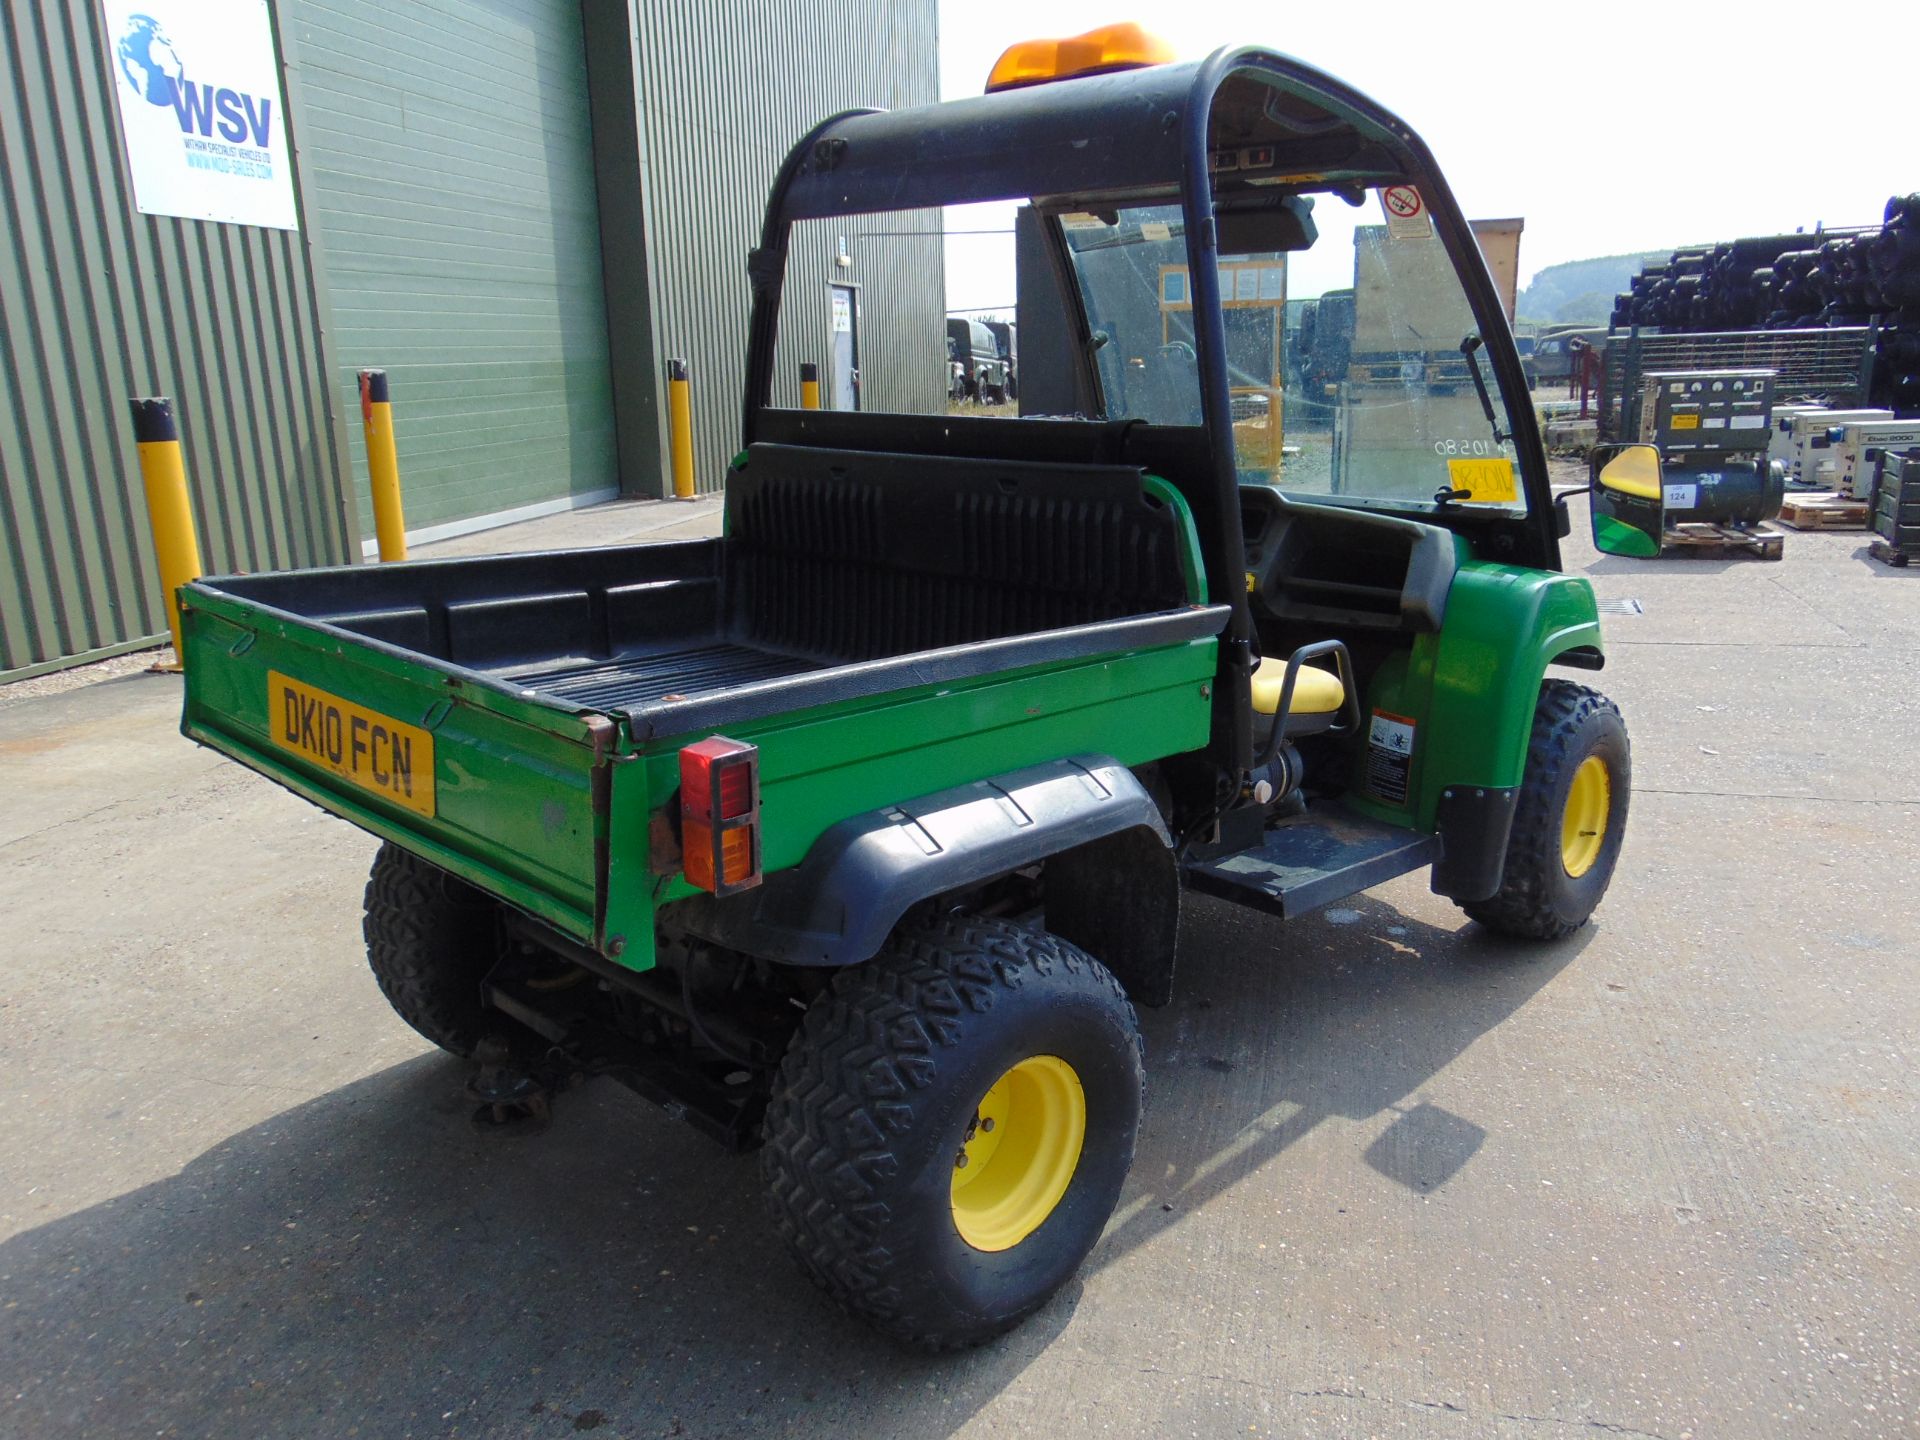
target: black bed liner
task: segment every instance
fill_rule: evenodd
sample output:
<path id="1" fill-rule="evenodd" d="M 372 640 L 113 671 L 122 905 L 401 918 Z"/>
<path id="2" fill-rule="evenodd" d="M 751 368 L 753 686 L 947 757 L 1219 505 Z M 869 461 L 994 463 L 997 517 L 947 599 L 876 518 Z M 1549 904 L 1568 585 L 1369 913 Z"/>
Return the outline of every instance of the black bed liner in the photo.
<path id="1" fill-rule="evenodd" d="M 956 683 L 1025 669 L 1217 637 L 1227 621 L 1228 607 L 1215 605 L 1133 617 L 848 664 L 826 664 L 780 677 L 715 689 L 703 695 L 678 690 L 649 703 L 627 705 L 623 711 L 638 739 L 713 730 L 748 720 L 919 687 Z"/>
<path id="2" fill-rule="evenodd" d="M 596 710 L 629 713 L 672 697 L 703 697 L 743 686 L 792 677 L 825 668 L 822 662 L 733 643 L 716 642 L 580 664 L 564 664 L 498 677 L 513 685 Z"/>
<path id="3" fill-rule="evenodd" d="M 712 540 L 221 578 L 203 585 L 485 685 L 627 719 L 636 739 L 681 734 L 879 694 L 1217 636 L 1229 608 L 1192 603 L 1181 565 L 1183 534 L 1175 509 L 1145 487 L 1140 465 L 896 454 L 756 444 L 729 477 L 728 535 Z"/>

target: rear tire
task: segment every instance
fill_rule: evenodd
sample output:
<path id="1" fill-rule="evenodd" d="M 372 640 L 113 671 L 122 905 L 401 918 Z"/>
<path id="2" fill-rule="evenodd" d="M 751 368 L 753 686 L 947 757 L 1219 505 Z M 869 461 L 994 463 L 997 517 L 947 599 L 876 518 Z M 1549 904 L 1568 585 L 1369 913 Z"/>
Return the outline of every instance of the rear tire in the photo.
<path id="1" fill-rule="evenodd" d="M 365 892 L 363 933 L 373 974 L 396 1013 L 426 1039 L 457 1057 L 471 1058 L 489 1021 L 481 996 L 482 981 L 500 956 L 499 905 L 484 893 L 402 848 L 387 842 L 376 855 Z"/>
<path id="2" fill-rule="evenodd" d="M 1077 1269 L 1110 1218 L 1132 1161 L 1144 1087 L 1142 1048 L 1132 1007 L 1113 975 L 1084 951 L 1052 935 L 978 917 L 952 916 L 898 932 L 876 959 L 841 972 L 807 1013 L 780 1069 L 766 1119 L 764 1165 L 776 1227 L 812 1279 L 852 1314 L 906 1344 L 935 1351 L 977 1344 L 1011 1328 L 1039 1308 Z"/>
<path id="3" fill-rule="evenodd" d="M 1608 888 L 1618 858 L 1628 813 L 1631 774 L 1629 738 L 1616 705 L 1592 689 L 1555 677 L 1543 681 L 1499 891 L 1489 899 L 1461 906 L 1472 919 L 1500 933 L 1533 940 L 1557 940 L 1585 924 Z M 1603 821 L 1583 821 L 1582 815 L 1605 816 Z"/>

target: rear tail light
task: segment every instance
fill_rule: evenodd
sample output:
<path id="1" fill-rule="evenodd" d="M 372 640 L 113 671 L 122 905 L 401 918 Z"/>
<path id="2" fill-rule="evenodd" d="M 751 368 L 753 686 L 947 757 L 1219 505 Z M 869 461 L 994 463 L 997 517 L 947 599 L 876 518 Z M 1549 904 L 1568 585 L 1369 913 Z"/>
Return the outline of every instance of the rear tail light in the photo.
<path id="1" fill-rule="evenodd" d="M 685 876 L 690 884 L 720 896 L 755 887 L 763 880 L 759 811 L 758 751 L 755 746 L 716 736 L 680 750 L 683 855 Z"/>

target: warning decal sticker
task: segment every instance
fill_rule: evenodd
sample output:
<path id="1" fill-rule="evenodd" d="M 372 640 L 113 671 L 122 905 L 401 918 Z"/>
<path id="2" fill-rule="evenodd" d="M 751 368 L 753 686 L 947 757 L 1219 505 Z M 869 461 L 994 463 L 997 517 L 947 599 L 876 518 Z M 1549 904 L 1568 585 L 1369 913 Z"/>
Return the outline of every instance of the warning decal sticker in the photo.
<path id="1" fill-rule="evenodd" d="M 1419 239 L 1431 236 L 1433 232 L 1432 220 L 1417 189 L 1408 185 L 1397 185 L 1384 188 L 1379 192 L 1389 237 L 1396 240 Z"/>
<path id="2" fill-rule="evenodd" d="M 1417 733 L 1414 720 L 1375 709 L 1371 718 L 1365 777 L 1366 788 L 1378 799 L 1395 804 L 1404 804 L 1408 797 L 1411 760 Z"/>

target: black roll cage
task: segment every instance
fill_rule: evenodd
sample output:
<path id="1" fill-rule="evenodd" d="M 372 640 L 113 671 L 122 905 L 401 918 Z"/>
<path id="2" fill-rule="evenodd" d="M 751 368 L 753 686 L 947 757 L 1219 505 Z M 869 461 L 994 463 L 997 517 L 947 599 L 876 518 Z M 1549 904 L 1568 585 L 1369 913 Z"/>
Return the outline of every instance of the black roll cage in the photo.
<path id="1" fill-rule="evenodd" d="M 748 262 L 753 295 L 743 408 L 744 444 L 763 438 L 772 391 L 775 342 L 790 230 L 796 220 L 997 200 L 1164 192 L 1177 182 L 1185 229 L 1205 443 L 1204 476 L 1169 477 L 1184 490 L 1198 481 L 1209 493 L 1190 494 L 1216 599 L 1233 611 L 1221 638 L 1222 700 L 1243 711 L 1252 664 L 1252 621 L 1244 589 L 1218 580 L 1240 574 L 1244 547 L 1232 434 L 1208 126 L 1217 92 L 1234 73 L 1251 72 L 1284 82 L 1371 135 L 1421 194 L 1467 297 L 1510 420 L 1529 511 L 1524 521 L 1503 516 L 1501 560 L 1557 571 L 1560 564 L 1555 509 L 1521 361 L 1490 273 L 1461 209 L 1425 143 L 1404 121 L 1354 88 L 1296 59 L 1258 47 L 1221 48 L 1202 61 L 1089 76 L 899 111 L 848 110 L 816 126 L 790 150 L 771 187 L 760 242 Z M 1216 717 L 1216 741 L 1225 741 L 1238 771 L 1251 762 L 1251 726 L 1245 715 Z M 1003 427 L 1073 422 L 957 420 L 951 426 Z M 1063 290 L 1084 342 L 1086 321 L 1076 288 Z M 1463 514 L 1408 514 L 1426 522 L 1467 519 Z M 876 436 L 896 429 L 875 416 Z"/>

